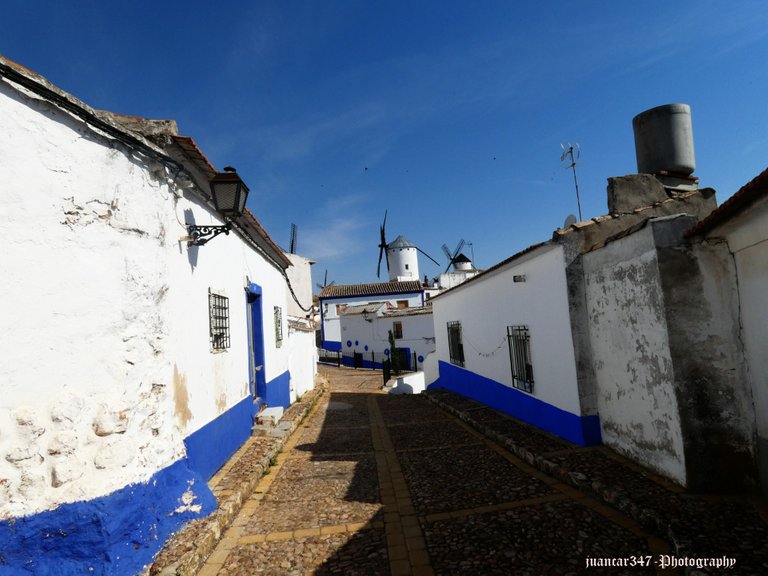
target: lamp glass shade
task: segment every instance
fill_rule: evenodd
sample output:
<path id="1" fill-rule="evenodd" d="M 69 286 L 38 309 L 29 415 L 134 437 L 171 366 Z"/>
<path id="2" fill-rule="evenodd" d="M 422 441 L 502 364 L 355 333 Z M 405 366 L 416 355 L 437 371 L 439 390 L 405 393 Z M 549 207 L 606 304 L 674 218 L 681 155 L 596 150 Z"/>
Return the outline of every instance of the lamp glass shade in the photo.
<path id="1" fill-rule="evenodd" d="M 224 172 L 216 175 L 210 182 L 212 198 L 217 211 L 225 217 L 233 218 L 241 215 L 245 206 L 249 189 L 235 172 Z"/>

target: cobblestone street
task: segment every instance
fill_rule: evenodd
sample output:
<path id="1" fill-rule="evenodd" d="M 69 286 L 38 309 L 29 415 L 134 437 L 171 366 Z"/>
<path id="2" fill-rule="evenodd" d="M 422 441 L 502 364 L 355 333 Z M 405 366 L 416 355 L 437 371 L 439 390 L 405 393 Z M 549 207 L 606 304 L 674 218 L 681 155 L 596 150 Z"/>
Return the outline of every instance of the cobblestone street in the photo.
<path id="1" fill-rule="evenodd" d="M 331 386 L 286 444 L 203 566 L 200 575 L 304 574 L 383 575 L 472 574 L 476 575 L 607 574 L 679 573 L 657 570 L 657 566 L 626 568 L 584 567 L 588 558 L 659 557 L 673 552 L 667 543 L 633 519 L 580 490 L 540 471 L 424 396 L 393 396 L 380 393 L 381 372 L 321 367 Z M 474 410 L 479 420 L 528 439 L 533 448 L 555 460 L 593 452 L 599 457 L 586 460 L 599 468 L 607 456 L 599 450 L 582 449 L 536 432 L 479 405 L 464 407 L 470 414 Z M 644 490 L 675 494 L 675 488 L 645 474 L 634 473 Z M 443 404 L 468 402 L 447 394 Z"/>
<path id="2" fill-rule="evenodd" d="M 189 524 L 166 545 L 149 570 L 151 576 L 272 575 L 460 575 L 691 574 L 731 574 L 754 576 L 768 573 L 768 516 L 765 500 L 754 496 L 695 496 L 622 458 L 607 447 L 577 447 L 456 394 L 439 390 L 420 395 L 396 396 L 381 393 L 381 372 L 321 366 L 319 381 L 328 383 L 292 406 L 282 419 L 294 432 L 286 437 L 252 437 L 210 482 L 220 508 L 210 517 Z M 729 559 L 736 563 L 731 569 L 662 566 L 662 559 Z"/>

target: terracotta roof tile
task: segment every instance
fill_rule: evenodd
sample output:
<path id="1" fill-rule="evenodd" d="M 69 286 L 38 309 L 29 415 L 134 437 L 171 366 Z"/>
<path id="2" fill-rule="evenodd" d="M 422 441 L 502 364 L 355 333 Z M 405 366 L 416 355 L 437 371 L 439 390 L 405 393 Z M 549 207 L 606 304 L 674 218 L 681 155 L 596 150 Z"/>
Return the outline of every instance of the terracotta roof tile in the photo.
<path id="1" fill-rule="evenodd" d="M 687 232 L 685 236 L 690 237 L 702 234 L 707 232 L 718 225 L 723 223 L 749 206 L 760 199 L 768 196 L 768 169 L 766 169 L 741 188 L 732 196 Z"/>
<path id="2" fill-rule="evenodd" d="M 327 286 L 320 292 L 320 298 L 354 297 L 355 296 L 375 296 L 391 294 L 415 292 L 423 292 L 423 288 L 420 281 L 408 281 L 377 283 L 346 285 L 339 285 Z"/>

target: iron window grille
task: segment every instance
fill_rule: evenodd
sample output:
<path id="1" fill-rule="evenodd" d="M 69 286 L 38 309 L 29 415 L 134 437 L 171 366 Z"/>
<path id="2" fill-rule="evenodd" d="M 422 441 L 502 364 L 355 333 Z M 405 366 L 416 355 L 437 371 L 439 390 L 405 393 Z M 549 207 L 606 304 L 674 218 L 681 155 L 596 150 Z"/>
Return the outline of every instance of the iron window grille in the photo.
<path id="1" fill-rule="evenodd" d="M 403 330 L 402 323 L 400 322 L 394 322 L 393 324 L 393 328 L 394 338 L 397 339 L 402 339 L 403 337 Z"/>
<path id="2" fill-rule="evenodd" d="M 228 298 L 215 293 L 209 292 L 209 322 L 211 346 L 213 350 L 224 350 L 230 348 L 229 313 L 229 309 Z"/>
<path id="3" fill-rule="evenodd" d="M 452 364 L 464 367 L 465 358 L 464 356 L 461 327 L 461 323 L 457 321 L 447 323 L 448 338 L 450 361 Z"/>
<path id="4" fill-rule="evenodd" d="M 533 385 L 534 383 L 530 344 L 530 334 L 527 326 L 507 326 L 507 334 L 512 374 L 512 383 L 514 387 L 529 393 L 533 393 Z"/>
<path id="5" fill-rule="evenodd" d="M 281 347 L 283 339 L 282 316 L 282 308 L 275 306 L 274 311 L 275 337 L 276 347 Z"/>

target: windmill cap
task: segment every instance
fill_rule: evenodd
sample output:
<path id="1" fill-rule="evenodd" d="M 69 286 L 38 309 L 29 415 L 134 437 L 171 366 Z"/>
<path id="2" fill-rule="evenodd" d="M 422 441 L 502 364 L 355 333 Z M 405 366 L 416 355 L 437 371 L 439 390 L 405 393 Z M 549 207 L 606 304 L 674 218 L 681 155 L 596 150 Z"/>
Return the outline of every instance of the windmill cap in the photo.
<path id="1" fill-rule="evenodd" d="M 413 244 L 403 236 L 399 235 L 396 239 L 387 245 L 387 249 L 400 248 L 415 248 L 417 247 Z"/>

